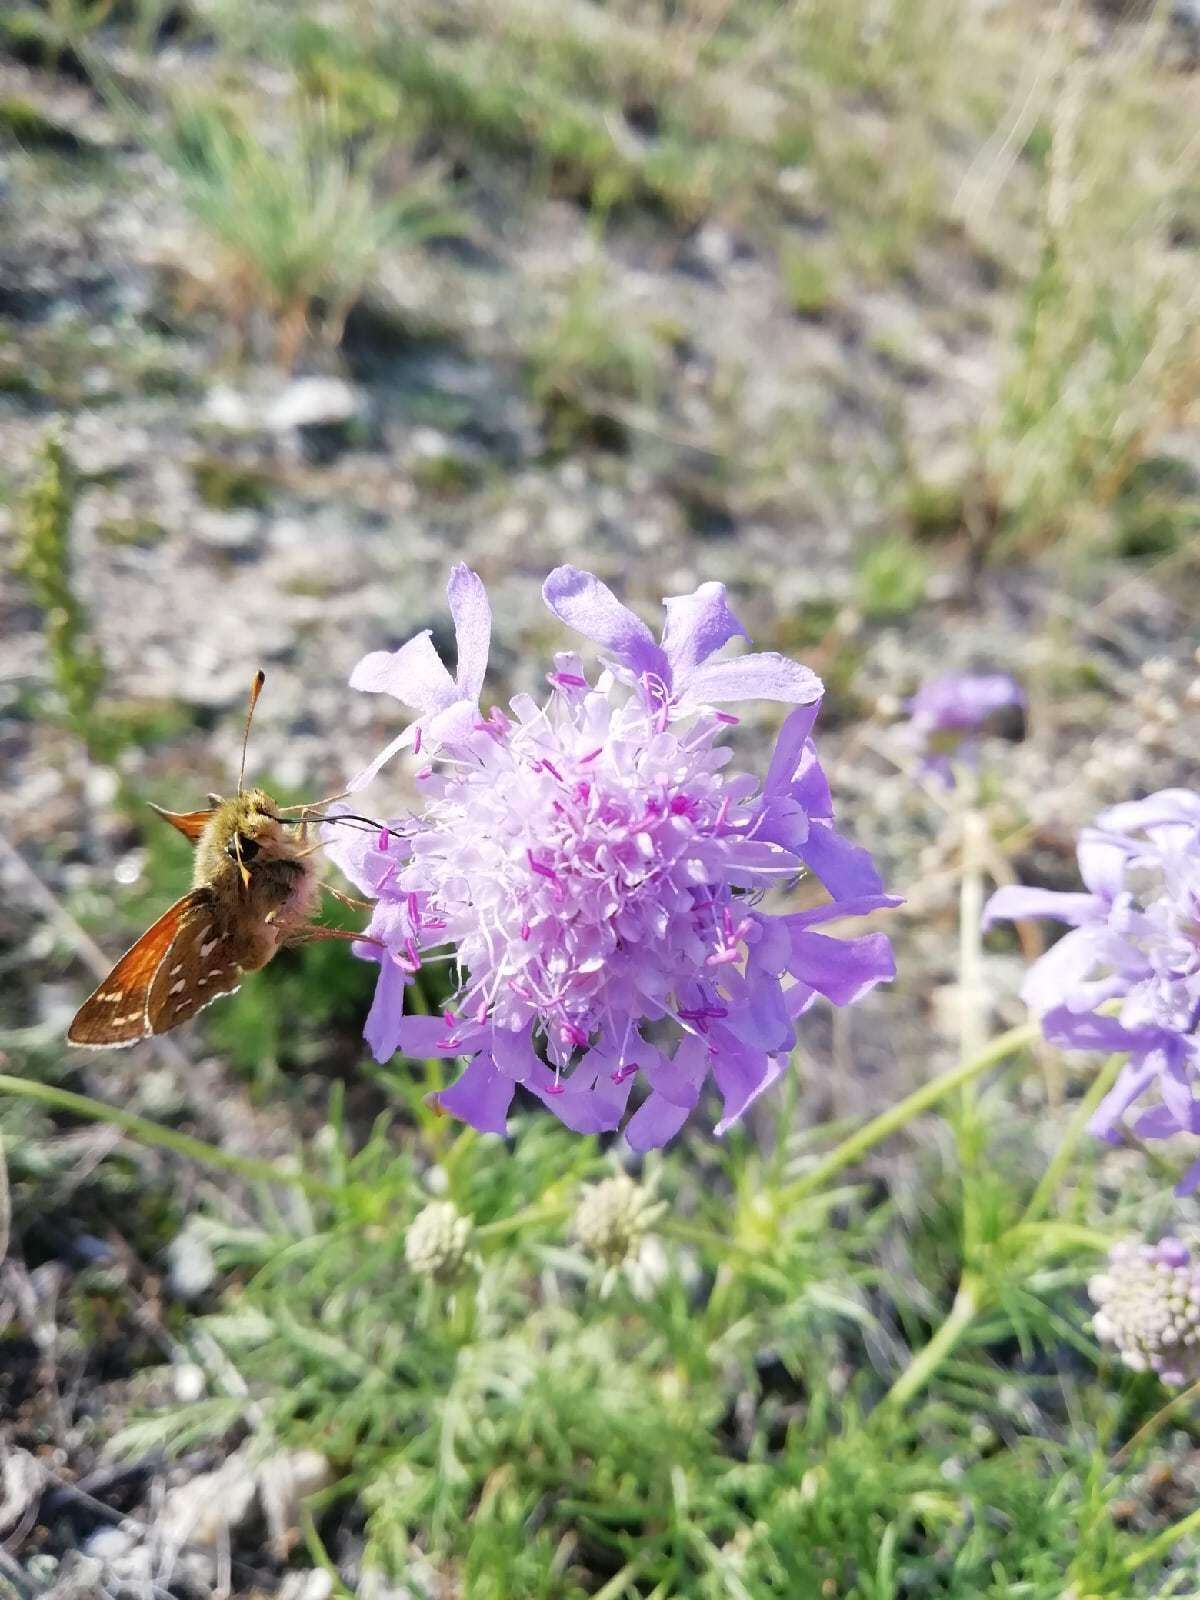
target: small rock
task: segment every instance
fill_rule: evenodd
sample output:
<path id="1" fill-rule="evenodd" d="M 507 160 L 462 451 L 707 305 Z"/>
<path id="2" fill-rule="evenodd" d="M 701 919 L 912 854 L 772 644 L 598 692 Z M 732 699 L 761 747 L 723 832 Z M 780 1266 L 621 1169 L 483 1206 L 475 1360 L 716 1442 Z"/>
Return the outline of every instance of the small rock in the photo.
<path id="1" fill-rule="evenodd" d="M 46 1481 L 44 1467 L 30 1452 L 20 1449 L 13 1449 L 6 1454 L 0 1472 L 0 1531 L 6 1531 L 14 1527 L 41 1496 Z"/>
<path id="2" fill-rule="evenodd" d="M 191 1404 L 197 1402 L 204 1394 L 206 1386 L 204 1370 L 194 1363 L 182 1363 L 173 1370 L 173 1387 L 176 1399 L 182 1404 Z"/>
<path id="3" fill-rule="evenodd" d="M 285 1576 L 278 1590 L 278 1600 L 328 1600 L 334 1589 L 333 1579 L 327 1572 L 321 1571 L 292 1572 Z"/>
<path id="4" fill-rule="evenodd" d="M 120 1527 L 105 1527 L 94 1532 L 86 1541 L 84 1548 L 86 1554 L 96 1559 L 107 1563 L 117 1560 L 128 1553 L 134 1542 L 134 1536 Z"/>
<path id="5" fill-rule="evenodd" d="M 266 408 L 266 424 L 275 434 L 296 435 L 307 458 L 325 461 L 351 443 L 356 430 L 361 433 L 366 423 L 366 407 L 361 394 L 340 378 L 297 378 Z"/>
<path id="6" fill-rule="evenodd" d="M 452 442 L 446 434 L 432 427 L 424 426 L 413 429 L 408 443 L 414 456 L 433 459 L 451 454 L 453 448 Z"/>
<path id="7" fill-rule="evenodd" d="M 256 1475 L 247 1457 L 238 1451 L 214 1471 L 202 1474 L 172 1489 L 165 1498 L 158 1522 L 158 1530 L 166 1543 L 177 1548 L 187 1545 L 214 1546 L 242 1523 L 249 1514 L 255 1498 Z"/>
<path id="8" fill-rule="evenodd" d="M 203 412 L 206 419 L 219 427 L 235 432 L 251 432 L 257 428 L 259 415 L 246 397 L 227 385 L 219 385 L 210 391 L 204 403 Z"/>
<path id="9" fill-rule="evenodd" d="M 698 257 L 709 267 L 715 271 L 730 265 L 736 252 L 736 242 L 729 231 L 713 223 L 707 223 L 700 231 L 695 241 L 695 250 Z"/>
<path id="10" fill-rule="evenodd" d="M 284 1559 L 296 1538 L 302 1501 L 329 1484 L 332 1476 L 329 1464 L 322 1455 L 313 1451 L 296 1451 L 269 1457 L 258 1469 L 258 1490 L 273 1549 L 280 1560 Z"/>
<path id="11" fill-rule="evenodd" d="M 167 1285 L 171 1293 L 183 1300 L 196 1300 L 210 1288 L 216 1277 L 216 1265 L 211 1248 L 193 1229 L 185 1228 L 169 1245 L 167 1251 L 168 1272 Z"/>

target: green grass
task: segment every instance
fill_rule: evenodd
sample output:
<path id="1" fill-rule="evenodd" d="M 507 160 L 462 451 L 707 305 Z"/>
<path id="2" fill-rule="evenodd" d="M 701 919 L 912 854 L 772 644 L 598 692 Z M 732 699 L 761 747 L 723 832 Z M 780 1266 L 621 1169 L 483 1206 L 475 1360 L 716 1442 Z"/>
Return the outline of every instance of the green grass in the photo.
<path id="1" fill-rule="evenodd" d="M 1114 1451 L 1160 1404 L 1155 1385 L 1093 1370 L 1080 1289 L 1091 1256 L 1086 1246 L 1093 1161 L 1083 1163 L 1053 1222 L 1010 1249 L 1029 1190 L 1004 1144 L 1012 1125 L 993 1091 L 970 1171 L 924 1156 L 919 1197 L 900 1210 L 880 1188 L 844 1186 L 803 1194 L 814 1157 L 810 1139 L 788 1134 L 782 1106 L 772 1154 L 738 1133 L 720 1147 L 698 1139 L 647 1165 L 665 1209 L 653 1224 L 653 1251 L 614 1277 L 573 1243 L 569 1218 L 585 1184 L 607 1168 L 595 1141 L 573 1138 L 538 1111 L 521 1120 L 508 1147 L 428 1112 L 420 1074 L 411 1063 L 395 1070 L 401 1121 L 382 1120 L 356 1154 L 336 1094 L 309 1170 L 334 1186 L 307 1223 L 283 1225 L 272 1211 L 253 1227 L 217 1219 L 209 1235 L 232 1288 L 224 1304 L 194 1327 L 218 1343 L 254 1392 L 259 1418 L 279 1440 L 325 1453 L 339 1480 L 312 1509 L 314 1540 L 351 1495 L 366 1511 L 366 1563 L 404 1582 L 422 1560 L 475 1596 L 694 1595 L 836 1595 L 846 1600 L 979 1596 L 1061 1600 L 1065 1581 L 1098 1600 L 1129 1596 L 1132 1565 L 1162 1522 L 1147 1503 L 1118 1519 L 1113 1501 L 1134 1496 L 1153 1441 L 1115 1465 Z M 992 1297 L 912 1405 L 886 1398 L 887 1386 L 948 1310 L 970 1233 L 975 1260 L 992 1262 Z M 405 1233 L 434 1194 L 449 1200 L 475 1227 L 467 1257 L 442 1282 L 423 1276 L 405 1260 Z M 117 1449 L 188 1448 L 233 1426 L 238 1406 L 209 1399 L 133 1422 Z M 1200 1554 L 1185 1543 L 1172 1569 L 1200 1580 Z"/>
<path id="2" fill-rule="evenodd" d="M 230 308 L 244 316 L 251 307 L 263 307 L 275 321 L 279 358 L 289 365 L 309 335 L 336 341 L 349 308 L 367 283 L 384 248 L 455 230 L 455 218 L 427 181 L 416 181 L 397 192 L 384 193 L 378 173 L 387 147 L 353 140 L 325 108 L 301 100 L 285 114 L 283 127 L 267 132 L 252 127 L 233 100 L 203 97 L 177 103 L 168 135 L 157 142 L 160 152 L 176 172 L 183 201 L 221 255 L 221 294 Z"/>

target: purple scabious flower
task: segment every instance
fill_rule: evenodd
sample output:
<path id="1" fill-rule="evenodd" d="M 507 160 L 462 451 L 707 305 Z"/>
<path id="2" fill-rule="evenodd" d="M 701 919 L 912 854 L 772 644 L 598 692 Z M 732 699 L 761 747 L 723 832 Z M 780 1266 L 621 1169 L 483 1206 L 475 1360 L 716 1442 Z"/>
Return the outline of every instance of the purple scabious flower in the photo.
<path id="1" fill-rule="evenodd" d="M 1092 1131 L 1115 1143 L 1123 1113 L 1145 1096 L 1153 1100 L 1133 1123 L 1133 1132 L 1147 1139 L 1200 1130 L 1200 794 L 1174 788 L 1105 810 L 1079 837 L 1078 860 L 1086 892 L 1066 893 L 1015 886 L 998 889 L 985 908 L 985 926 L 999 919 L 1049 916 L 1072 929 L 1029 969 L 1022 993 L 1041 1020 L 1046 1038 L 1062 1047 L 1125 1053 L 1129 1059 L 1091 1121 Z M 1200 1185 L 1199 1161 L 1185 1175 L 1176 1191 L 1185 1195 Z"/>
<path id="2" fill-rule="evenodd" d="M 595 577 L 564 565 L 547 578 L 542 595 L 554 615 L 601 647 L 604 665 L 593 682 L 576 653 L 557 654 L 545 704 L 518 694 L 507 711 L 478 709 L 490 631 L 490 611 L 480 578 L 460 564 L 447 587 L 458 640 L 458 675 L 451 679 L 424 633 L 394 653 L 370 655 L 355 668 L 351 684 L 393 695 L 420 715 L 353 783 L 364 784 L 401 747 L 433 759 L 416 773 L 422 808 L 374 836 L 330 828 L 330 854 L 375 905 L 362 955 L 381 966 L 365 1034 L 375 1055 L 468 1057 L 463 1075 L 438 1097 L 441 1106 L 482 1130 L 503 1132 L 516 1086 L 521 1083 L 576 1132 L 604 1132 L 620 1126 L 637 1078 L 649 1091 L 625 1127 L 636 1150 L 662 1145 L 681 1129 L 711 1075 L 723 1099 L 722 1132 L 784 1069 L 800 1017 L 820 995 L 846 1005 L 895 973 L 889 942 L 880 932 L 841 941 L 817 931 L 823 923 L 893 905 L 867 853 L 835 830 L 830 794 L 810 736 L 823 689 L 810 670 L 774 653 L 717 659 L 721 647 L 743 631 L 716 582 L 667 601 L 661 641 Z M 719 741 L 737 718 L 717 706 L 753 696 L 790 704 L 765 780 L 728 770 L 732 752 Z M 456 992 L 442 1017 L 404 1016 L 404 986 L 430 958 L 454 962 Z M 761 909 L 762 894 L 810 871 L 833 897 L 814 909 L 775 916 Z"/>
<path id="3" fill-rule="evenodd" d="M 926 682 L 908 703 L 908 734 L 920 751 L 922 768 L 951 787 L 955 784 L 952 760 L 969 765 L 978 762 L 980 737 L 987 726 L 1002 712 L 1013 709 L 1023 711 L 1027 701 L 1018 683 L 1009 674 L 951 674 Z"/>

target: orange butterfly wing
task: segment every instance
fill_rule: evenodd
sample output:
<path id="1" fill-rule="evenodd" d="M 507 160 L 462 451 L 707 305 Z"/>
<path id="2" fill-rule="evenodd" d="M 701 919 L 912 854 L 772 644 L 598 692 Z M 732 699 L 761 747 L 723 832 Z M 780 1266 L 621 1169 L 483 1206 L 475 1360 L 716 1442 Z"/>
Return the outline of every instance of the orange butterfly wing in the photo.
<path id="1" fill-rule="evenodd" d="M 207 919 L 203 914 L 212 910 L 212 895 L 207 889 L 194 889 L 171 906 L 131 947 L 75 1015 L 67 1034 L 69 1044 L 96 1047 L 129 1045 L 159 1030 L 152 1021 L 151 992 L 156 976 L 163 971 L 181 933 L 190 927 L 198 930 Z"/>
<path id="2" fill-rule="evenodd" d="M 198 841 L 205 827 L 214 814 L 214 809 L 210 808 L 186 813 L 174 813 L 151 803 L 151 809 L 191 841 Z"/>
<path id="3" fill-rule="evenodd" d="M 238 960 L 239 942 L 229 929 L 215 927 L 212 900 L 207 899 L 205 914 L 190 915 L 182 924 L 166 956 L 151 980 L 146 1006 L 150 1033 L 161 1034 L 191 1018 L 218 997 L 234 992 L 240 985 L 244 969 Z"/>

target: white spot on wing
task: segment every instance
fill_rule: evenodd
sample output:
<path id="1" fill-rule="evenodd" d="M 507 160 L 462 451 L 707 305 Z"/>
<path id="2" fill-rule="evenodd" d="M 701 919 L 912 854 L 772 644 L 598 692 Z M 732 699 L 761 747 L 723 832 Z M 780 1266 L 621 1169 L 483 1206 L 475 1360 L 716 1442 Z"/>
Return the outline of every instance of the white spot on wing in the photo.
<path id="1" fill-rule="evenodd" d="M 200 948 L 200 955 L 202 959 L 207 958 L 218 942 L 218 939 L 213 938 L 203 943 Z"/>
<path id="2" fill-rule="evenodd" d="M 180 979 L 170 987 L 168 994 L 174 995 L 183 991 L 186 986 L 186 980 Z"/>

